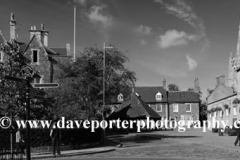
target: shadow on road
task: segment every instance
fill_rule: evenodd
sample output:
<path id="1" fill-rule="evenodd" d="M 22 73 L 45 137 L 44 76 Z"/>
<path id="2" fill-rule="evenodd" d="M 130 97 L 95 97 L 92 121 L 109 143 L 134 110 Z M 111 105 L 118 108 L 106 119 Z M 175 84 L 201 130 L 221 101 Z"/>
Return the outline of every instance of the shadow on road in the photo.
<path id="1" fill-rule="evenodd" d="M 178 135 L 171 135 L 163 134 L 145 133 L 139 133 L 141 134 L 136 133 L 135 134 L 123 135 L 114 135 L 108 136 L 108 139 L 115 142 L 120 143 L 125 143 L 129 142 L 138 143 L 147 143 L 152 141 L 168 139 L 179 139 L 196 138 L 201 138 L 202 136 Z"/>

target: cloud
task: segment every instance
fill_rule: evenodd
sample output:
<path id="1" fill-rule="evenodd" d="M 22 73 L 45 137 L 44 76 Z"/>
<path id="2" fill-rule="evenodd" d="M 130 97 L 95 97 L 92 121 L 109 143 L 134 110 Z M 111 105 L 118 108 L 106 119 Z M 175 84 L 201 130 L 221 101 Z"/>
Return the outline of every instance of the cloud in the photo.
<path id="1" fill-rule="evenodd" d="M 142 68 L 147 70 L 148 71 L 153 73 L 156 74 L 169 77 L 176 78 L 182 78 L 187 76 L 187 73 L 185 67 L 181 66 L 176 66 L 172 64 L 169 64 L 169 61 L 164 60 L 162 61 L 155 61 L 153 60 L 149 61 L 145 59 L 136 59 L 131 61 L 137 65 L 137 66 L 141 66 Z"/>
<path id="2" fill-rule="evenodd" d="M 195 69 L 197 67 L 198 63 L 194 60 L 187 54 L 186 53 L 186 57 L 188 62 L 189 70 L 191 71 Z"/>
<path id="3" fill-rule="evenodd" d="M 139 34 L 143 34 L 148 35 L 152 32 L 151 31 L 152 28 L 148 26 L 140 25 L 134 29 L 134 33 L 135 32 Z"/>
<path id="4" fill-rule="evenodd" d="M 203 22 L 201 18 L 197 16 L 197 15 L 194 11 L 192 6 L 188 4 L 183 0 L 176 0 L 172 1 L 168 0 L 168 1 L 165 2 L 164 0 L 155 0 L 155 2 L 161 3 L 165 8 L 169 14 L 172 14 L 178 18 L 183 20 L 195 28 L 198 33 L 199 37 L 202 37 L 206 35 L 205 32 L 204 22 Z M 173 4 L 168 4 L 170 3 L 169 2 L 173 2 Z"/>
<path id="5" fill-rule="evenodd" d="M 176 46 L 189 44 L 187 43 L 190 41 L 196 40 L 197 36 L 196 35 L 192 35 L 188 34 L 183 31 L 172 30 L 168 30 L 164 35 L 160 35 L 158 42 L 159 47 L 162 48 L 167 48 L 171 46 Z"/>
<path id="6" fill-rule="evenodd" d="M 148 43 L 143 39 L 141 40 L 140 41 L 141 46 L 142 45 L 146 45 Z"/>
<path id="7" fill-rule="evenodd" d="M 86 13 L 88 18 L 89 18 L 90 22 L 96 25 L 98 24 L 99 25 L 104 26 L 102 27 L 106 28 L 112 25 L 113 21 L 112 23 L 112 17 L 108 15 L 103 15 L 103 10 L 104 6 L 97 6 L 95 5 L 91 7 L 88 13 Z"/>

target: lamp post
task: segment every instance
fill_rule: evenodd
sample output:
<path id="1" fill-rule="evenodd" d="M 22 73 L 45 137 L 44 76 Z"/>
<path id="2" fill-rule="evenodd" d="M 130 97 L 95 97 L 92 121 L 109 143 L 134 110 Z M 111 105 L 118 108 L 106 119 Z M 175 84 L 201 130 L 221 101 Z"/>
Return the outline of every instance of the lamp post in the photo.
<path id="1" fill-rule="evenodd" d="M 110 49 L 114 47 L 109 46 L 105 46 L 105 41 L 103 44 L 103 99 L 102 114 L 102 120 L 106 119 L 105 118 L 104 115 L 105 101 L 105 63 L 106 59 L 105 57 L 106 53 L 106 49 Z M 102 143 L 104 143 L 105 137 L 105 128 L 103 128 L 103 132 Z"/>

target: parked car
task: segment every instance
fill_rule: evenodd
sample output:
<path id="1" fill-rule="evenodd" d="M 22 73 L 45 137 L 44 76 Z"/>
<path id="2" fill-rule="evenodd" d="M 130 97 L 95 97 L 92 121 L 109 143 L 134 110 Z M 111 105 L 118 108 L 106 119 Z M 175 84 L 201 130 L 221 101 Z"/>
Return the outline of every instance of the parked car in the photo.
<path id="1" fill-rule="evenodd" d="M 236 136 L 237 135 L 236 128 L 232 127 L 232 128 L 227 126 L 228 128 L 228 132 L 226 133 L 230 136 Z"/>

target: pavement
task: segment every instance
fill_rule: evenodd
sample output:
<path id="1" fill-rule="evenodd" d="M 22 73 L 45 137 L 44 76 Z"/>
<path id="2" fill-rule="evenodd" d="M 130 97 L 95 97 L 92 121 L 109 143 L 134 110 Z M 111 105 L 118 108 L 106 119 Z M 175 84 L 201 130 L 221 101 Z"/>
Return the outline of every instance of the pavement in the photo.
<path id="1" fill-rule="evenodd" d="M 92 154 L 108 152 L 116 150 L 116 147 L 99 147 L 95 148 L 83 149 L 78 150 L 74 150 L 62 151 L 60 155 L 53 156 L 52 152 L 48 152 L 32 153 L 31 155 L 31 159 L 41 159 L 50 158 L 54 158 L 59 157 L 57 158 L 63 157 L 76 156 Z"/>

